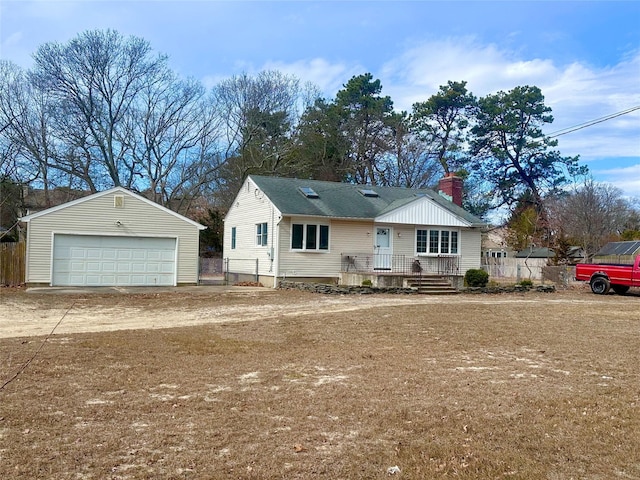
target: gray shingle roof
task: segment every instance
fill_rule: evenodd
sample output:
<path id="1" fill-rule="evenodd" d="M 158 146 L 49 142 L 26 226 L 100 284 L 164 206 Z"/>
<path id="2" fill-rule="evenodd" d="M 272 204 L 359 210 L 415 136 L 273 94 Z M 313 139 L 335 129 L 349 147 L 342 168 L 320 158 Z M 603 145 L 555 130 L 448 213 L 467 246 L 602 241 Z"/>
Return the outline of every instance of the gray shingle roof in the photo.
<path id="1" fill-rule="evenodd" d="M 420 196 L 426 196 L 442 207 L 475 226 L 487 225 L 484 221 L 461 208 L 430 189 L 410 189 L 395 187 L 384 187 L 291 178 L 250 175 L 251 179 L 284 215 L 316 216 L 336 218 L 372 219 L 408 204 Z M 309 187 L 318 194 L 318 198 L 309 198 L 300 191 L 300 187 Z M 361 193 L 361 189 L 371 189 L 378 193 L 377 197 L 366 196 Z"/>
<path id="2" fill-rule="evenodd" d="M 640 252 L 640 241 L 622 241 L 618 242 L 611 242 L 607 244 L 603 247 L 596 253 L 596 256 L 619 255 L 634 255 Z"/>

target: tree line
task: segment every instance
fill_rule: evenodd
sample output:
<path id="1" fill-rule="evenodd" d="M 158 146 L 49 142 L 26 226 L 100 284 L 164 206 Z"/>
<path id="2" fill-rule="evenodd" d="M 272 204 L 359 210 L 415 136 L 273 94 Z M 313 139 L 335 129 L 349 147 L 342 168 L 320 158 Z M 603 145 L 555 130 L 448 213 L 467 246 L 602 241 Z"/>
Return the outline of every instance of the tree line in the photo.
<path id="1" fill-rule="evenodd" d="M 410 111 L 395 111 L 391 97 L 383 95 L 381 82 L 368 73 L 350 78 L 332 100 L 322 97 L 317 87 L 277 71 L 265 71 L 253 76 L 242 74 L 223 80 L 208 90 L 196 79 L 184 79 L 170 68 L 167 56 L 155 53 L 148 42 L 135 36 L 125 37 L 113 30 L 86 31 L 67 43 L 45 43 L 33 54 L 33 66 L 27 71 L 7 61 L 0 61 L 0 176 L 5 204 L 14 186 L 25 185 L 42 190 L 46 204 L 54 201 L 50 193 L 60 189 L 93 193 L 119 185 L 137 191 L 163 205 L 203 221 L 218 222 L 248 174 L 261 174 L 413 188 L 433 187 L 444 174 L 457 174 L 465 180 L 464 207 L 481 217 L 504 206 L 519 216 L 530 207 L 549 236 L 550 199 L 568 195 L 565 187 L 588 173 L 577 157 L 563 156 L 557 149 L 557 140 L 544 135 L 541 128 L 554 120 L 539 87 L 525 85 L 477 99 L 468 89 L 465 81 L 450 81 L 424 101 L 415 103 Z M 204 199 L 207 204 L 204 212 L 192 208 Z"/>

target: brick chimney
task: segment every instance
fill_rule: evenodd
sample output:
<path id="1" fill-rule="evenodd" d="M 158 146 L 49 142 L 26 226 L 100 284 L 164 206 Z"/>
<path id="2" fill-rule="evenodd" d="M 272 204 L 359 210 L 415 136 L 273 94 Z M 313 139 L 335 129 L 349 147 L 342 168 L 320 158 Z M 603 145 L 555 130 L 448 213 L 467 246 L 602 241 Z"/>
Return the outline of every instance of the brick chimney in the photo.
<path id="1" fill-rule="evenodd" d="M 449 173 L 439 181 L 438 189 L 440 194 L 457 205 L 462 207 L 463 189 L 463 179 L 452 173 Z"/>

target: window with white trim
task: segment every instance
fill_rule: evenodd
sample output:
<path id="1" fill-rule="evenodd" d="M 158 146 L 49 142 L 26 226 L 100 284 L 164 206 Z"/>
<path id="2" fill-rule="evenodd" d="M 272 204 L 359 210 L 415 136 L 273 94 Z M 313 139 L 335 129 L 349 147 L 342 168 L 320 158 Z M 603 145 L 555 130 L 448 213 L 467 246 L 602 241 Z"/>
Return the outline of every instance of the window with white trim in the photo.
<path id="1" fill-rule="evenodd" d="M 267 232 L 267 224 L 266 222 L 264 223 L 256 224 L 256 244 L 259 246 L 266 246 L 267 244 L 268 237 Z"/>
<path id="2" fill-rule="evenodd" d="M 318 251 L 327 251 L 329 248 L 329 226 L 320 224 L 306 224 L 292 223 L 291 248 L 293 250 Z"/>
<path id="3" fill-rule="evenodd" d="M 457 230 L 435 229 L 416 229 L 416 250 L 417 254 L 427 254 L 436 255 L 440 254 L 447 255 L 455 255 L 459 254 L 459 233 Z"/>
<path id="4" fill-rule="evenodd" d="M 237 232 L 236 227 L 232 227 L 231 232 L 231 249 L 236 249 L 236 238 Z"/>

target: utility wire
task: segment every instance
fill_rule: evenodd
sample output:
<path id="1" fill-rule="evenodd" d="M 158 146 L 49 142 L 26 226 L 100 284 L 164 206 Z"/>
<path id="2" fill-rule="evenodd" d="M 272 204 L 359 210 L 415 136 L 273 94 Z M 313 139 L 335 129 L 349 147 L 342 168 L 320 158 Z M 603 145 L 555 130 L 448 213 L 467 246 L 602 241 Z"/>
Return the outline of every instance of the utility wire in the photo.
<path id="1" fill-rule="evenodd" d="M 20 222 L 19 220 L 15 222 L 11 227 L 1 234 L 0 235 L 0 239 L 9 234 Z"/>
<path id="2" fill-rule="evenodd" d="M 19 376 L 29 365 L 36 357 L 43 348 L 46 343 L 53 334 L 62 321 L 74 306 L 76 302 L 75 300 L 71 305 L 65 312 L 44 340 L 36 351 L 22 367 L 9 379 L 0 386 L 0 391 L 2 390 Z"/>
<path id="3" fill-rule="evenodd" d="M 574 126 L 559 130 L 555 132 L 550 133 L 547 137 L 552 138 L 567 134 L 585 128 L 607 121 L 620 116 L 628 114 L 632 112 L 640 109 L 640 106 L 635 106 L 623 111 L 612 114 Z"/>

